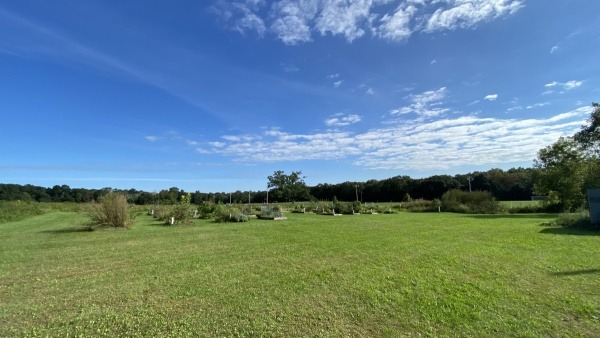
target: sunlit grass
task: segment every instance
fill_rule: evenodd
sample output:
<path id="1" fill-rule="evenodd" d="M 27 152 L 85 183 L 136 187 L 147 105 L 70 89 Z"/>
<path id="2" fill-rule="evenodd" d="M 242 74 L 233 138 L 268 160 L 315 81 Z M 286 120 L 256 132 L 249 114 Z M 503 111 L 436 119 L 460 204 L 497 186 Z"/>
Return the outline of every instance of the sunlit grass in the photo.
<path id="1" fill-rule="evenodd" d="M 197 220 L 194 226 L 165 227 L 146 215 L 138 217 L 132 229 L 87 231 L 81 226 L 87 219 L 73 213 L 52 212 L 35 218 L 0 225 L 0 336 L 48 335 L 175 336 L 394 336 L 411 335 L 460 336 L 592 336 L 600 331 L 599 253 L 600 237 L 598 233 L 539 226 L 554 217 L 549 215 L 491 215 L 421 214 L 407 213 L 332 217 L 309 214 L 286 214 L 289 220 L 223 224 Z"/>

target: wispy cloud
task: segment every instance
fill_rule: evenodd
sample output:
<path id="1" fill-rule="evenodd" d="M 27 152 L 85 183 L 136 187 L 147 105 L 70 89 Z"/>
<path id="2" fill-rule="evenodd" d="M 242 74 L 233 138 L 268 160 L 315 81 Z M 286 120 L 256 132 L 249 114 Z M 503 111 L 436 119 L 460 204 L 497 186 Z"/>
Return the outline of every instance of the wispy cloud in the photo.
<path id="1" fill-rule="evenodd" d="M 231 157 L 240 162 L 275 162 L 318 159 L 322 160 L 341 159 L 348 159 L 357 166 L 367 168 L 400 169 L 444 169 L 468 165 L 490 165 L 509 162 L 532 161 L 541 147 L 556 141 L 559 136 L 571 134 L 578 130 L 591 110 L 588 106 L 571 111 L 539 119 L 515 119 L 481 118 L 474 116 L 462 116 L 455 118 L 445 118 L 424 123 L 405 121 L 396 125 L 360 133 L 345 132 L 336 130 L 305 134 L 288 133 L 279 129 L 270 129 L 259 135 L 255 135 L 252 142 L 221 140 L 218 147 L 212 147 L 211 151 L 215 154 Z M 333 125 L 359 120 L 357 116 L 342 114 L 333 115 L 326 123 Z"/>
<path id="2" fill-rule="evenodd" d="M 290 45 L 312 41 L 313 31 L 324 35 L 343 36 L 349 43 L 369 33 L 376 37 L 391 41 L 406 41 L 414 32 L 424 32 L 429 33 L 460 28 L 472 28 L 481 23 L 514 14 L 524 5 L 522 0 L 476 0 L 442 1 L 409 0 L 405 1 L 393 0 L 280 0 L 269 3 L 263 0 L 236 0 L 232 1 L 218 0 L 211 7 L 211 11 L 228 23 L 229 28 L 243 34 L 247 31 L 254 31 L 261 37 L 268 30 L 284 43 Z"/>
<path id="3" fill-rule="evenodd" d="M 448 8 L 439 8 L 428 18 L 424 31 L 429 32 L 444 30 L 453 30 L 457 28 L 470 28 L 475 26 L 481 22 L 490 21 L 499 17 L 516 13 L 519 9 L 523 7 L 522 1 L 498 0 L 464 0 L 462 1 L 452 1 L 453 5 Z"/>
<path id="4" fill-rule="evenodd" d="M 344 80 L 339 80 L 335 82 L 334 81 L 333 85 L 335 88 L 339 88 L 342 85 L 343 81 Z"/>
<path id="5" fill-rule="evenodd" d="M 493 101 L 494 101 L 498 98 L 498 94 L 489 94 L 484 97 L 484 100 Z"/>
<path id="6" fill-rule="evenodd" d="M 440 101 L 445 98 L 447 91 L 447 87 L 443 87 L 437 90 L 426 91 L 420 94 L 413 94 L 408 97 L 411 103 L 410 105 L 401 107 L 388 112 L 392 115 L 402 115 L 412 113 L 422 117 L 432 117 L 439 116 L 449 111 L 450 109 L 438 107 L 444 102 Z"/>
<path id="7" fill-rule="evenodd" d="M 333 127 L 346 126 L 357 123 L 361 121 L 361 117 L 359 115 L 353 114 L 338 113 L 325 120 L 325 124 L 328 126 Z"/>
<path id="8" fill-rule="evenodd" d="M 559 45 L 555 45 L 551 48 L 550 53 L 552 54 L 556 52 L 560 48 Z"/>
<path id="9" fill-rule="evenodd" d="M 550 105 L 550 103 L 548 102 L 543 102 L 541 103 L 537 103 L 530 105 L 529 105 L 525 108 L 530 109 L 541 107 Z"/>
<path id="10" fill-rule="evenodd" d="M 574 89 L 582 86 L 583 82 L 584 81 L 570 80 L 572 81 L 563 82 L 553 81 L 544 85 L 544 86 L 550 90 L 545 91 L 542 95 L 546 95 L 550 94 L 554 92 L 553 89 L 556 88 L 562 88 L 563 91 Z"/>
<path id="11" fill-rule="evenodd" d="M 369 95 L 374 95 L 375 93 L 374 89 L 370 87 L 370 88 L 367 89 L 365 93 Z"/>
<path id="12" fill-rule="evenodd" d="M 155 142 L 160 139 L 159 138 L 158 136 L 151 135 L 149 135 L 145 137 L 145 139 L 151 142 Z"/>

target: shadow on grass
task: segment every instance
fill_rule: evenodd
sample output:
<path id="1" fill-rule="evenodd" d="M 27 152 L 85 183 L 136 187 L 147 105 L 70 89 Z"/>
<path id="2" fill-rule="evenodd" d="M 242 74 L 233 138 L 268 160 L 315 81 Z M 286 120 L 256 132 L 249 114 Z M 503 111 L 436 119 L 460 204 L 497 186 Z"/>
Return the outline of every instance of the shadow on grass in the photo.
<path id="1" fill-rule="evenodd" d="M 539 214 L 535 213 L 529 214 L 525 213 L 523 214 L 477 214 L 473 215 L 469 214 L 464 214 L 468 217 L 479 219 L 533 219 L 537 218 L 541 219 L 545 219 L 549 218 L 556 217 L 556 214 Z"/>
<path id="2" fill-rule="evenodd" d="M 57 234 L 75 233 L 82 232 L 89 232 L 94 230 L 88 227 L 71 227 L 69 228 L 64 228 L 58 229 L 46 230 L 40 231 L 40 233 Z"/>
<path id="3" fill-rule="evenodd" d="M 600 230 L 587 230 L 575 228 L 563 227 L 548 227 L 541 230 L 540 233 L 546 234 L 565 235 L 590 236 L 600 236 Z"/>
<path id="4" fill-rule="evenodd" d="M 551 272 L 550 275 L 557 276 L 574 276 L 578 275 L 591 274 L 600 273 L 600 269 L 596 268 L 594 269 L 586 269 L 567 271 Z"/>

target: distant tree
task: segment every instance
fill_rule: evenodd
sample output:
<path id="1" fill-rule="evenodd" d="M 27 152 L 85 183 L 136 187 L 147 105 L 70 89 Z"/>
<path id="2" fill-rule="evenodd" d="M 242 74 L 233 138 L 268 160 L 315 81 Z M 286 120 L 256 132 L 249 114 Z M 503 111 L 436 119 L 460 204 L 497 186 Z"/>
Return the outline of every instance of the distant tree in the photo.
<path id="1" fill-rule="evenodd" d="M 286 175 L 283 171 L 279 170 L 274 172 L 274 174 L 268 177 L 268 188 L 274 188 L 272 193 L 274 198 L 283 201 L 290 201 L 305 200 L 309 199 L 309 191 L 304 181 L 304 177 L 301 171 L 293 171 L 290 175 Z"/>

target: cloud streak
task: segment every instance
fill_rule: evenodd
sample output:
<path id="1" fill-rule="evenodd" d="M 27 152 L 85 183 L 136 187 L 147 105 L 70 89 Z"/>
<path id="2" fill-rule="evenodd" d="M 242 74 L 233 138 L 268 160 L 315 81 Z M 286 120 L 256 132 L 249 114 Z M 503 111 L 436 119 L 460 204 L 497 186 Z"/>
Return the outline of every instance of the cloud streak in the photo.
<path id="1" fill-rule="evenodd" d="M 234 138 L 225 136 L 209 145 L 207 152 L 233 158 L 237 162 L 262 163 L 307 160 L 350 160 L 355 166 L 373 169 L 392 169 L 405 170 L 444 169 L 469 165 L 495 165 L 508 162 L 532 161 L 541 147 L 557 140 L 559 136 L 572 134 L 579 129 L 585 118 L 592 111 L 588 106 L 571 111 L 540 119 L 514 119 L 482 118 L 474 116 L 462 116 L 454 118 L 445 118 L 424 123 L 405 121 L 396 125 L 357 133 L 336 130 L 304 134 L 295 134 L 276 129 L 269 129 L 259 135 Z M 332 126 L 346 125 L 360 121 L 360 117 L 355 115 L 337 114 L 326 120 L 326 124 Z"/>
<path id="2" fill-rule="evenodd" d="M 340 36 L 351 42 L 366 35 L 369 31 L 372 36 L 390 41 L 406 41 L 416 32 L 432 33 L 440 31 L 473 28 L 479 24 L 514 14 L 523 7 L 523 1 L 519 0 L 401 0 L 281 0 L 268 2 L 263 0 L 240 0 L 230 1 L 218 0 L 211 7 L 211 11 L 226 22 L 230 29 L 242 33 L 253 31 L 262 37 L 268 30 L 286 45 L 293 45 L 313 41 L 313 34 Z"/>

